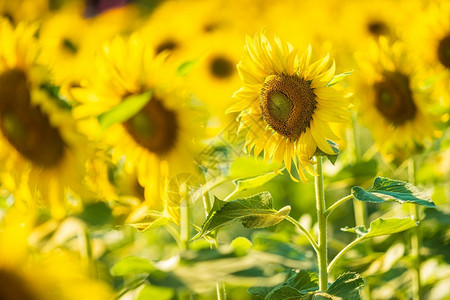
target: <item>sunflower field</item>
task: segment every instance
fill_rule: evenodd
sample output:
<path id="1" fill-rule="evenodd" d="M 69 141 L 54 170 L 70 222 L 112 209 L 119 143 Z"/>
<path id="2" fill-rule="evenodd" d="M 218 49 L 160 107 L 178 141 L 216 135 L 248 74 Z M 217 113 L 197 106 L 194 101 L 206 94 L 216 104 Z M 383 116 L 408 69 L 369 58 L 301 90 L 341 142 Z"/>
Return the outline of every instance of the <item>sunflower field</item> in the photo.
<path id="1" fill-rule="evenodd" d="M 373 299 L 450 300 L 450 0 L 0 0 L 0 300 L 198 300 Z"/>

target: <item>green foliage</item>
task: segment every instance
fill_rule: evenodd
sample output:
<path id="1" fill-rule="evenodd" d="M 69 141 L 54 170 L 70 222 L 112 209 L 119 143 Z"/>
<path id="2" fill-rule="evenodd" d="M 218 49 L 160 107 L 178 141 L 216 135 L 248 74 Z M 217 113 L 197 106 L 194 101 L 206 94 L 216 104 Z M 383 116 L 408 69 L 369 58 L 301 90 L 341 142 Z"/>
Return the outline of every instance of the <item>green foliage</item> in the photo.
<path id="1" fill-rule="evenodd" d="M 341 229 L 344 231 L 357 233 L 361 238 L 369 238 L 383 235 L 387 235 L 403 231 L 411 228 L 417 226 L 415 220 L 411 217 L 404 218 L 386 218 L 388 219 L 379 218 L 371 222 L 368 230 L 363 226 L 359 226 L 352 228 L 347 227 Z"/>
<path id="2" fill-rule="evenodd" d="M 142 289 L 139 293 L 136 299 L 137 300 L 145 300 L 152 299 L 165 300 L 169 300 L 173 298 L 175 294 L 175 292 L 171 289 L 162 287 L 154 286 L 145 283 Z"/>
<path id="3" fill-rule="evenodd" d="M 233 183 L 237 186 L 236 187 L 235 193 L 250 189 L 255 188 L 262 186 L 266 183 L 272 179 L 277 176 L 277 173 L 273 172 L 265 173 L 265 174 L 254 177 L 246 178 L 241 178 L 234 180 L 233 179 Z"/>
<path id="4" fill-rule="evenodd" d="M 111 274 L 114 276 L 125 276 L 133 274 L 148 273 L 156 270 L 152 263 L 146 259 L 139 257 L 128 256 L 122 259 L 114 265 L 111 269 Z"/>
<path id="5" fill-rule="evenodd" d="M 233 179 L 240 178 L 247 178 L 259 176 L 270 172 L 279 167 L 278 163 L 268 163 L 263 160 L 252 157 L 239 157 L 234 160 L 230 166 L 229 174 L 228 177 Z"/>
<path id="6" fill-rule="evenodd" d="M 341 81 L 346 77 L 352 74 L 354 72 L 352 71 L 348 71 L 334 76 L 331 80 L 327 85 L 327 87 L 333 86 Z"/>
<path id="7" fill-rule="evenodd" d="M 249 197 L 227 202 L 220 200 L 216 198 L 212 209 L 202 227 L 202 231 L 198 235 L 203 236 L 221 227 L 229 225 L 240 221 L 246 228 L 262 228 L 275 225 L 284 220 L 290 211 L 290 206 L 286 206 L 278 211 L 273 208 L 271 195 L 267 192 L 263 192 Z"/>
<path id="8" fill-rule="evenodd" d="M 339 153 L 339 149 L 338 144 L 335 143 L 329 140 L 327 140 L 328 143 L 335 154 L 333 155 L 328 154 L 322 151 L 318 148 L 316 148 L 315 156 L 326 156 L 330 162 L 334 165 L 337 159 Z"/>
<path id="9" fill-rule="evenodd" d="M 125 225 L 135 228 L 138 232 L 142 232 L 162 226 L 166 224 L 170 221 L 170 219 L 164 216 L 158 216 L 150 215 L 139 221 L 141 222 L 127 224 Z"/>
<path id="10" fill-rule="evenodd" d="M 377 177 L 374 182 L 372 187 L 367 191 L 359 187 L 352 187 L 352 193 L 353 197 L 361 201 L 368 202 L 380 203 L 388 201 L 395 201 L 401 203 L 410 203 L 422 205 L 428 207 L 436 207 L 432 200 L 426 193 L 410 183 L 382 177 Z"/>
<path id="11" fill-rule="evenodd" d="M 351 300 L 355 300 L 360 299 L 359 290 L 364 284 L 364 280 L 359 274 L 352 272 L 346 272 L 348 273 L 341 274 L 331 286 L 327 289 L 327 294 L 345 299 Z"/>
<path id="12" fill-rule="evenodd" d="M 154 91 L 150 90 L 138 95 L 132 95 L 128 97 L 119 104 L 114 107 L 108 111 L 98 116 L 98 121 L 102 130 L 104 130 L 114 124 L 123 122 L 131 118 L 137 113 L 149 102 L 152 97 L 153 92 Z"/>
<path id="13" fill-rule="evenodd" d="M 193 59 L 195 60 L 191 60 L 184 62 L 178 66 L 177 71 L 177 75 L 180 77 L 186 77 L 192 70 L 199 60 L 200 59 Z"/>
<path id="14" fill-rule="evenodd" d="M 107 224 L 111 221 L 112 215 L 112 211 L 110 207 L 106 203 L 102 202 L 95 202 L 85 206 L 83 212 L 76 216 L 81 219 L 88 224 L 92 226 L 103 226 Z"/>

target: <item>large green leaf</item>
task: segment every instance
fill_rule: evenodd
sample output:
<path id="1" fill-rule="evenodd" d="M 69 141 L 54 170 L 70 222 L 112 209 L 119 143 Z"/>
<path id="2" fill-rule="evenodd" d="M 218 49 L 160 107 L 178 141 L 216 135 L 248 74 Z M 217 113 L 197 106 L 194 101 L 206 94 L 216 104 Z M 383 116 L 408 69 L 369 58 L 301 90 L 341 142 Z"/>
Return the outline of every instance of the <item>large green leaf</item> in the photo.
<path id="1" fill-rule="evenodd" d="M 95 202 L 85 206 L 83 212 L 82 212 L 76 216 L 81 219 L 88 224 L 92 226 L 103 226 L 109 224 L 112 217 L 112 211 L 110 207 L 106 203 L 102 202 Z"/>
<path id="2" fill-rule="evenodd" d="M 281 286 L 274 288 L 265 298 L 265 300 L 297 300 L 299 299 L 304 295 L 301 293 L 296 289 L 292 287 L 288 286 Z"/>
<path id="3" fill-rule="evenodd" d="M 139 257 L 130 256 L 124 258 L 115 264 L 111 269 L 111 274 L 114 276 L 124 276 L 132 274 L 147 273 L 151 272 L 156 270 L 152 263 L 146 259 Z"/>
<path id="4" fill-rule="evenodd" d="M 238 157 L 231 163 L 228 177 L 231 179 L 243 178 L 247 178 L 259 176 L 272 171 L 280 167 L 278 163 L 273 163 L 275 162 L 270 163 L 266 162 L 262 159 L 258 158 L 255 158 L 251 156 L 245 156 L 243 157 Z"/>
<path id="5" fill-rule="evenodd" d="M 354 300 L 360 299 L 359 290 L 364 285 L 364 281 L 362 277 L 358 274 L 353 272 L 346 272 L 348 273 L 341 274 L 331 286 L 327 289 L 327 294 L 343 298 L 343 299 Z"/>
<path id="6" fill-rule="evenodd" d="M 267 192 L 263 192 L 249 197 L 227 202 L 216 200 L 214 204 L 216 208 L 223 206 L 217 210 L 210 214 L 204 223 L 200 235 L 202 236 L 211 232 L 221 227 L 229 225 L 240 221 L 246 228 L 262 228 L 275 225 L 284 220 L 290 211 L 290 206 L 286 206 L 278 211 L 273 208 L 271 195 Z"/>
<path id="7" fill-rule="evenodd" d="M 366 191 L 360 187 L 352 187 L 352 195 L 357 199 L 364 202 L 369 202 L 380 203 L 388 201 L 395 201 L 401 203 L 410 203 L 417 204 L 432 208 L 436 207 L 429 195 L 412 184 L 407 182 L 399 181 L 381 177 L 377 177 L 374 182 L 372 188 Z"/>
<path id="8" fill-rule="evenodd" d="M 132 95 L 128 97 L 119 104 L 114 107 L 108 111 L 98 116 L 98 121 L 100 126 L 103 130 L 114 124 L 123 122 L 127 120 L 133 116 L 137 113 L 149 102 L 152 97 L 153 90 L 148 91 L 138 95 Z"/>
<path id="9" fill-rule="evenodd" d="M 369 238 L 383 235 L 387 235 L 403 231 L 411 228 L 417 226 L 415 220 L 411 217 L 404 218 L 386 218 L 388 219 L 379 218 L 371 222 L 368 230 L 363 226 L 359 226 L 351 228 L 347 227 L 341 229 L 344 231 L 357 233 L 360 237 L 365 238 Z"/>

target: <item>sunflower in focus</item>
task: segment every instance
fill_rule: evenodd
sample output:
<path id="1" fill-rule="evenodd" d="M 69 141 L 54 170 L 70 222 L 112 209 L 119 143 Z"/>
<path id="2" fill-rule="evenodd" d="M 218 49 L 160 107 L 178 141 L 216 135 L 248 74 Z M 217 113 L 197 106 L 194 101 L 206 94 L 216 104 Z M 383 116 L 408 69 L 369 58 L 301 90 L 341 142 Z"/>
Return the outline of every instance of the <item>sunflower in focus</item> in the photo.
<path id="1" fill-rule="evenodd" d="M 134 33 L 129 38 L 117 37 L 104 45 L 96 60 L 96 71 L 81 86 L 71 90 L 72 95 L 81 104 L 73 111 L 79 122 L 80 128 L 98 142 L 112 147 L 112 157 L 114 164 L 124 158 L 124 166 L 127 172 L 136 173 L 140 184 L 145 188 L 145 196 L 148 205 L 158 209 L 162 198 L 165 180 L 178 173 L 195 171 L 193 162 L 196 149 L 194 137 L 201 137 L 201 128 L 196 121 L 196 112 L 189 109 L 188 96 L 175 87 L 175 78 L 171 79 L 170 72 L 165 66 L 166 55 L 155 55 L 154 50 L 139 33 Z M 135 114 L 102 130 L 98 117 L 117 108 L 134 96 L 144 97 L 148 102 Z"/>
<path id="2" fill-rule="evenodd" d="M 432 123 L 432 118 L 426 109 L 426 105 L 430 103 L 430 94 L 423 89 L 418 61 L 409 54 L 402 43 L 398 41 L 391 45 L 387 39 L 381 38 L 378 43 L 374 42 L 371 45 L 370 57 L 365 57 L 363 53 L 357 58 L 361 67 L 362 77 L 364 81 L 360 84 L 358 93 L 361 98 L 359 105 L 360 118 L 367 127 L 372 131 L 373 137 L 380 151 L 390 160 L 396 159 L 401 161 L 421 148 L 435 133 Z"/>
<path id="3" fill-rule="evenodd" d="M 43 202 L 50 206 L 53 217 L 60 218 L 65 215 L 64 200 L 67 189 L 77 192 L 83 192 L 83 158 L 87 153 L 82 136 L 76 133 L 70 109 L 66 103 L 54 95 L 56 87 L 51 84 L 49 70 L 35 63 L 38 49 L 35 37 L 36 27 L 20 23 L 14 30 L 8 20 L 2 19 L 0 23 L 0 157 L 2 168 L 0 173 L 2 184 L 8 189 L 15 194 L 15 200 L 32 206 L 38 202 Z"/>
<path id="4" fill-rule="evenodd" d="M 295 162 L 294 167 L 302 181 L 306 180 L 305 171 L 314 175 L 311 159 L 318 149 L 328 154 L 335 154 L 328 140 L 339 140 L 330 128 L 329 122 L 346 122 L 348 113 L 348 102 L 345 94 L 334 85 L 344 76 L 335 77 L 335 63 L 330 63 L 329 55 L 311 64 L 311 50 L 310 46 L 299 58 L 296 50 L 291 44 L 283 42 L 276 37 L 272 40 L 268 39 L 264 33 L 259 33 L 253 38 L 247 37 L 244 56 L 237 66 L 243 85 L 233 96 L 238 102 L 229 108 L 227 112 L 239 112 L 240 129 L 248 128 L 246 139 L 246 147 L 249 151 L 253 150 L 255 157 L 263 151 L 265 160 L 272 159 L 279 162 L 283 161 L 292 178 L 295 180 L 291 173 L 291 161 Z"/>
<path id="5" fill-rule="evenodd" d="M 82 266 L 82 262 L 78 256 L 68 252 L 55 250 L 47 253 L 40 253 L 27 244 L 32 228 L 30 215 L 26 216 L 11 208 L 0 225 L 0 299 L 5 300 L 72 300 L 79 299 L 94 300 L 111 299 L 112 295 L 111 288 L 105 283 L 90 278 L 87 271 Z"/>

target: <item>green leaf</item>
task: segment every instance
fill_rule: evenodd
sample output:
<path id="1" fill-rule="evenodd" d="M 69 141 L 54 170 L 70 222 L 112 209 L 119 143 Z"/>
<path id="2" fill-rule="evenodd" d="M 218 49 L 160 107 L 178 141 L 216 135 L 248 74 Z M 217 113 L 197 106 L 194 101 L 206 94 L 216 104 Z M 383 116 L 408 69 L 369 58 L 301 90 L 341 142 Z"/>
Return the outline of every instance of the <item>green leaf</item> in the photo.
<path id="1" fill-rule="evenodd" d="M 114 107 L 108 111 L 98 116 L 98 121 L 100 125 L 101 129 L 105 129 L 114 124 L 124 122 L 129 119 L 137 113 L 149 102 L 152 97 L 153 92 L 154 91 L 150 90 L 138 95 L 132 95 L 128 97 L 119 104 Z"/>
<path id="2" fill-rule="evenodd" d="M 105 225 L 109 223 L 112 217 L 112 211 L 110 207 L 106 203 L 102 202 L 95 202 L 85 206 L 83 212 L 76 216 L 81 219 L 88 224 L 92 226 L 101 226 Z"/>
<path id="3" fill-rule="evenodd" d="M 426 193 L 410 183 L 382 177 L 377 177 L 374 182 L 372 188 L 366 191 L 360 187 L 352 187 L 352 196 L 361 201 L 367 202 L 382 203 L 388 201 L 395 201 L 401 203 L 410 203 L 417 204 L 432 208 L 436 207 L 432 200 Z"/>
<path id="4" fill-rule="evenodd" d="M 250 189 L 259 187 L 263 185 L 278 175 L 278 174 L 274 172 L 270 172 L 259 176 L 247 178 L 242 178 L 234 180 L 233 181 L 233 182 L 236 186 L 236 193 L 239 192 Z"/>
<path id="5" fill-rule="evenodd" d="M 311 271 L 309 271 L 301 270 L 300 272 L 296 273 L 290 277 L 289 277 L 287 281 L 283 284 L 294 288 L 300 291 L 305 293 L 306 292 L 313 291 L 318 289 L 318 284 L 319 280 L 317 274 Z"/>
<path id="6" fill-rule="evenodd" d="M 331 286 L 327 289 L 327 294 L 343 298 L 343 299 L 354 300 L 360 299 L 359 288 L 364 287 L 364 281 L 362 277 L 358 274 L 353 272 L 346 272 L 348 273 L 341 274 Z"/>
<path id="7" fill-rule="evenodd" d="M 347 71 L 349 72 L 342 73 L 334 76 L 331 80 L 327 85 L 327 87 L 333 86 L 341 81 L 347 76 L 351 75 L 354 72 L 352 71 Z"/>
<path id="8" fill-rule="evenodd" d="M 222 206 L 219 210 L 215 211 L 209 215 L 207 219 L 204 223 L 200 235 L 203 236 L 221 227 L 229 225 L 240 221 L 246 228 L 262 228 L 275 225 L 284 220 L 290 211 L 290 206 L 286 206 L 278 211 L 274 210 L 272 204 L 272 198 L 269 192 L 264 192 L 250 197 L 227 202 L 221 201 L 215 201 L 216 208 Z"/>
<path id="9" fill-rule="evenodd" d="M 195 60 L 191 60 L 181 63 L 177 69 L 177 75 L 180 77 L 184 77 L 188 75 L 192 70 L 199 60 L 200 59 L 193 59 Z"/>
<path id="10" fill-rule="evenodd" d="M 361 237 L 365 238 L 369 238 L 377 236 L 393 234 L 399 232 L 409 229 L 418 225 L 412 217 L 407 217 L 405 218 L 386 218 L 388 219 L 379 218 L 371 222 L 368 230 L 363 226 L 359 226 L 352 228 L 347 227 L 340 229 L 344 231 L 357 233 Z"/>
<path id="11" fill-rule="evenodd" d="M 301 293 L 297 290 L 296 289 L 289 286 L 279 286 L 271 291 L 266 297 L 265 300 L 293 300 L 297 300 L 299 299 L 304 295 Z"/>
<path id="12" fill-rule="evenodd" d="M 255 158 L 251 156 L 246 156 L 244 157 L 238 157 L 231 163 L 230 167 L 230 171 L 228 177 L 232 179 L 254 177 L 268 173 L 278 168 L 280 163 L 268 163 L 263 160 L 259 158 Z"/>
<path id="13" fill-rule="evenodd" d="M 144 284 L 143 288 L 139 293 L 136 299 L 137 300 L 145 300 L 152 299 L 165 300 L 169 300 L 173 298 L 175 294 L 174 290 L 173 290 L 169 288 L 153 286 L 152 285 Z"/>
<path id="14" fill-rule="evenodd" d="M 315 156 L 326 156 L 333 165 L 334 165 L 337 159 L 339 152 L 338 144 L 335 143 L 329 140 L 327 140 L 328 143 L 332 149 L 335 154 L 331 155 L 324 152 L 318 148 L 316 148 Z"/>
<path id="15" fill-rule="evenodd" d="M 134 228 L 139 232 L 144 232 L 151 229 L 157 228 L 166 224 L 169 222 L 169 218 L 162 216 L 151 221 L 147 221 L 143 220 L 142 222 L 126 224 L 124 225 L 130 226 Z"/>
<path id="16" fill-rule="evenodd" d="M 156 270 L 152 263 L 146 259 L 139 257 L 129 256 L 131 257 L 126 257 L 121 260 L 114 265 L 111 269 L 111 274 L 114 276 L 124 276 L 132 274 L 149 273 Z"/>

